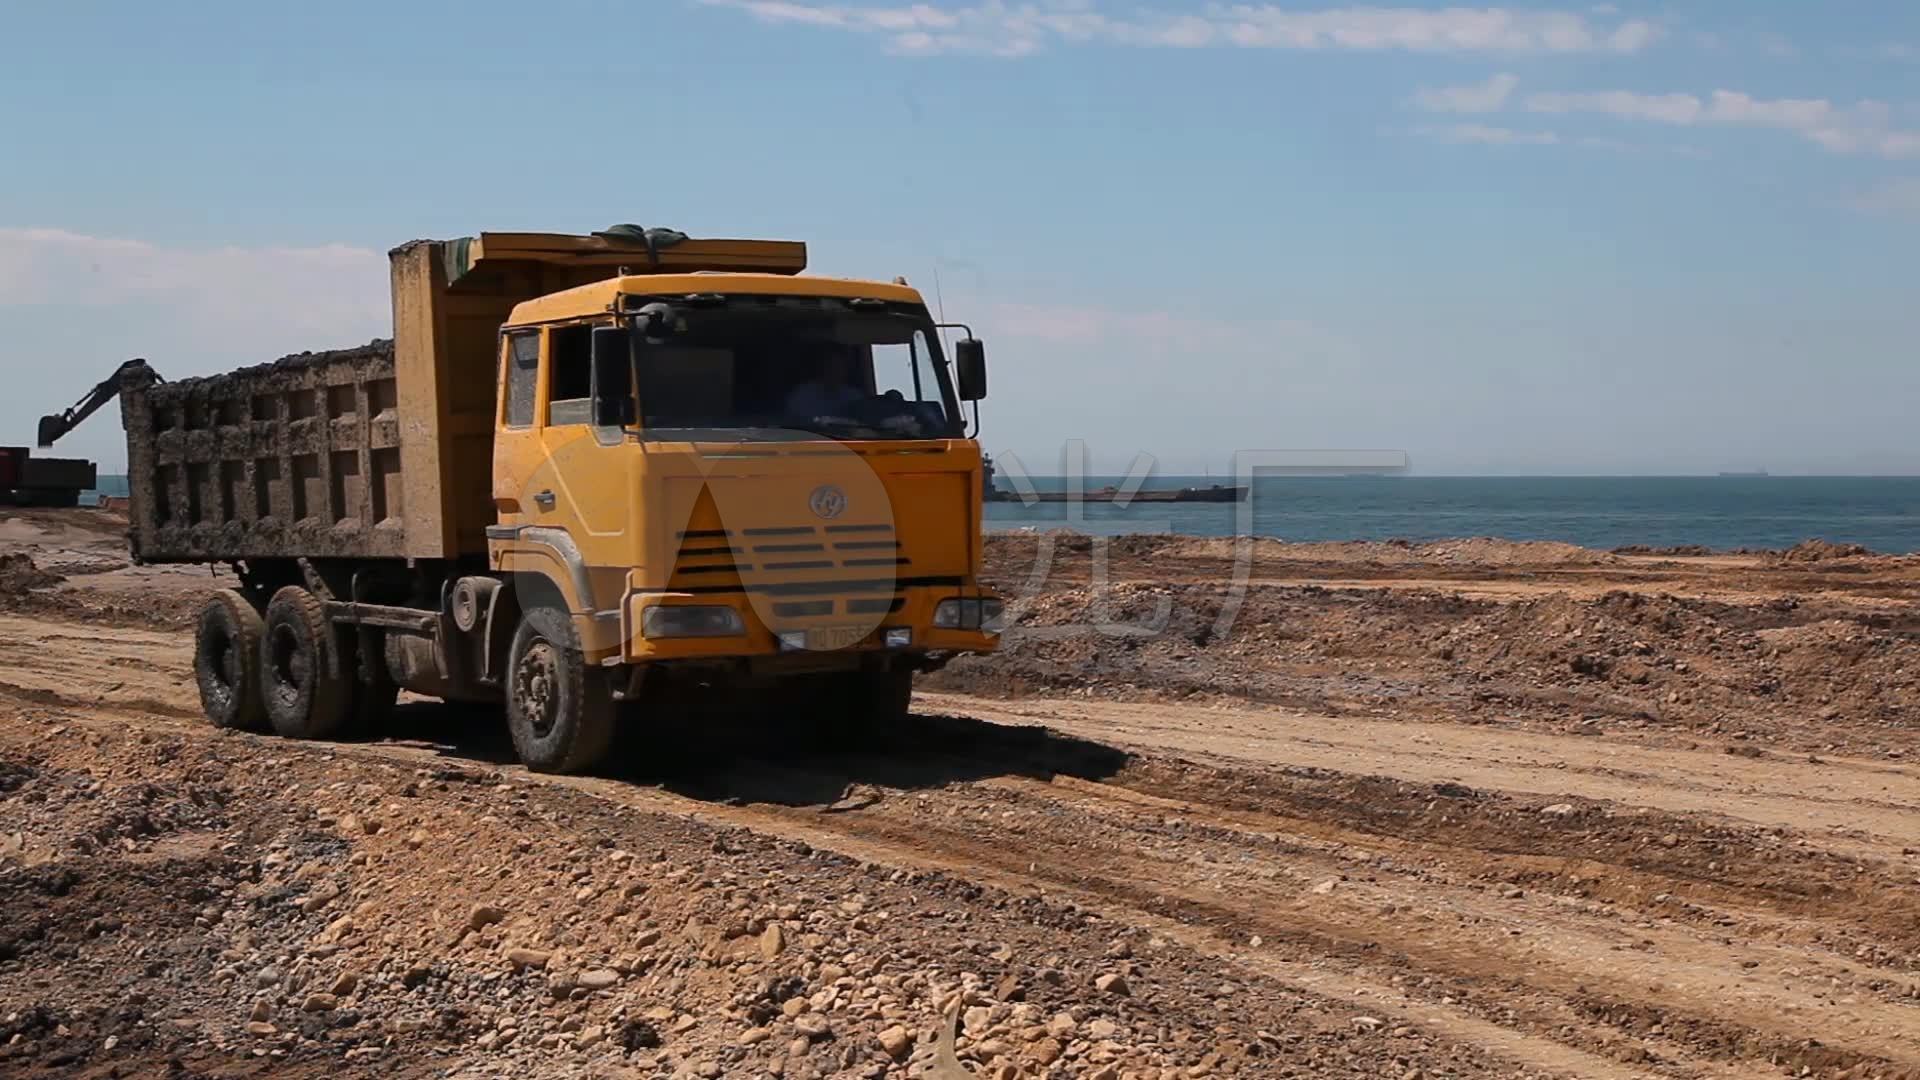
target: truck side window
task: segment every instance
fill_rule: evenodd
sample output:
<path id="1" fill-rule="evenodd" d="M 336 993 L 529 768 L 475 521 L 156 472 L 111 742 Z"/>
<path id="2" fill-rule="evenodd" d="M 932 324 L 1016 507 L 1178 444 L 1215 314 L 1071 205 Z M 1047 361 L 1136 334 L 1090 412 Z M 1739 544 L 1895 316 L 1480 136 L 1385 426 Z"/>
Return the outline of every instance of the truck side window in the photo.
<path id="1" fill-rule="evenodd" d="M 508 368 L 505 386 L 506 398 L 504 416 L 507 427 L 530 427 L 533 421 L 540 342 L 539 330 L 516 331 L 508 335 L 509 347 Z"/>
<path id="2" fill-rule="evenodd" d="M 950 426 L 943 403 L 943 395 L 938 376 L 934 369 L 934 355 L 923 332 L 915 331 L 908 342 L 875 344 L 870 347 L 874 394 L 882 396 L 895 391 L 900 395 L 899 410 L 912 415 L 929 433 L 946 431 Z"/>
<path id="3" fill-rule="evenodd" d="M 552 328 L 550 332 L 552 350 L 549 371 L 549 426 L 590 424 L 592 418 L 591 399 L 591 325 L 582 324 Z"/>

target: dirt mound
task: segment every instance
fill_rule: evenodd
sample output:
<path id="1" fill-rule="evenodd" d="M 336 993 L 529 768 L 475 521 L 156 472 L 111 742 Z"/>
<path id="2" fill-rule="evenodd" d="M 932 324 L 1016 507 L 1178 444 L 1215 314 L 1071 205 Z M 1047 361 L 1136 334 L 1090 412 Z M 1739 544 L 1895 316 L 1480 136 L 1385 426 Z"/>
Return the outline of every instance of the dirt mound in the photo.
<path id="1" fill-rule="evenodd" d="M 0 595 L 17 595 L 56 584 L 64 580 L 62 575 L 40 568 L 31 556 L 23 553 L 0 553 Z"/>
<path id="2" fill-rule="evenodd" d="M 1244 698 L 1326 710 L 1521 720 L 1558 727 L 1596 722 L 1749 733 L 1812 749 L 1840 746 L 1875 747 L 1896 733 L 1920 731 L 1920 633 L 1877 615 L 1828 611 L 1787 599 L 1755 607 L 1621 590 L 1586 599 L 1557 593 L 1518 601 L 1485 600 L 1434 591 L 1332 590 L 1311 586 L 1253 586 L 1237 602 L 1225 586 L 1120 582 L 1104 588 L 1081 586 L 1050 589 L 1021 606 L 997 656 L 961 658 L 929 680 L 931 686 L 997 696 L 1055 691 L 1094 697 Z"/>
<path id="3" fill-rule="evenodd" d="M 1041 530 L 1027 527 L 990 533 L 986 537 L 986 548 L 990 555 L 1017 552 L 1023 554 L 1037 543 L 1046 545 L 1056 552 L 1072 555 L 1084 555 L 1098 548 L 1115 555 L 1144 556 L 1163 554 L 1196 542 L 1195 538 L 1171 535 L 1141 534 L 1126 534 L 1099 537 L 1066 529 Z M 1231 555 L 1231 537 L 1222 542 L 1230 545 L 1222 550 Z"/>
<path id="4" fill-rule="evenodd" d="M 1657 547 L 1643 544 L 1634 544 L 1613 548 L 1611 554 L 1627 556 L 1700 557 L 1715 555 L 1715 550 L 1704 545 L 1690 544 Z"/>
<path id="5" fill-rule="evenodd" d="M 43 569 L 67 578 L 78 577 L 107 573 L 128 568 L 131 564 L 128 559 L 87 554 L 63 555 L 56 553 L 42 560 Z"/>
<path id="6" fill-rule="evenodd" d="M 1837 543 L 1821 539 L 1809 539 L 1774 555 L 1776 561 L 1792 563 L 1807 563 L 1873 556 L 1879 554 L 1862 545 L 1847 543 Z"/>
<path id="7" fill-rule="evenodd" d="M 0 511 L 0 545 L 15 548 L 25 545 L 39 545 L 90 550 L 125 550 L 127 519 L 123 512 L 96 508 L 7 508 Z"/>
<path id="8" fill-rule="evenodd" d="M 0 588 L 0 610 L 34 613 L 67 622 L 110 628 L 129 627 L 165 630 L 190 630 L 197 622 L 208 593 L 218 585 L 192 590 L 156 591 L 149 595 L 75 587 L 12 592 Z"/>
<path id="9" fill-rule="evenodd" d="M 1273 538 L 1195 537 L 1132 534 L 1099 539 L 1110 555 L 1131 558 L 1148 556 L 1171 560 L 1235 560 L 1250 542 L 1255 565 L 1269 566 L 1284 563 L 1343 564 L 1404 567 L 1427 566 L 1503 568 L 1521 566 L 1603 566 L 1619 562 L 1613 554 L 1558 542 L 1505 540 L 1481 537 L 1418 543 L 1404 540 L 1320 542 L 1292 542 Z M 1049 532 L 989 541 L 989 552 L 1023 550 L 1037 538 L 1051 541 L 1056 552 L 1077 555 L 1095 547 L 1094 537 L 1066 532 Z"/>
<path id="10" fill-rule="evenodd" d="M 1497 568 L 1519 566 L 1601 566 L 1618 562 L 1612 554 L 1566 543 L 1546 541 L 1514 541 L 1485 537 L 1478 537 L 1421 544 L 1386 544 L 1394 553 L 1393 561 L 1409 564 L 1459 565 Z"/>

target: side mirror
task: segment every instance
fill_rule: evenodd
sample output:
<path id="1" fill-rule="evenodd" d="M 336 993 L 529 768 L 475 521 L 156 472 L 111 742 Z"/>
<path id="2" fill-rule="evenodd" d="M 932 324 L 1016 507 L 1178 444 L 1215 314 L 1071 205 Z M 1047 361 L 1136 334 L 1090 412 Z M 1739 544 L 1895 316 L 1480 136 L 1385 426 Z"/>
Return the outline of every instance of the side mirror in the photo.
<path id="1" fill-rule="evenodd" d="M 955 343 L 955 365 L 958 396 L 963 401 L 977 401 L 983 399 L 987 392 L 987 382 L 983 342 L 969 336 Z"/>
<path id="2" fill-rule="evenodd" d="M 591 331 L 592 416 L 594 425 L 601 427 L 625 427 L 635 422 L 635 412 L 631 335 L 627 328 L 620 326 L 596 326 Z"/>
<path id="3" fill-rule="evenodd" d="M 679 318 L 678 314 L 670 304 L 656 301 L 646 304 L 635 312 L 635 324 L 649 344 L 660 344 L 674 331 Z"/>

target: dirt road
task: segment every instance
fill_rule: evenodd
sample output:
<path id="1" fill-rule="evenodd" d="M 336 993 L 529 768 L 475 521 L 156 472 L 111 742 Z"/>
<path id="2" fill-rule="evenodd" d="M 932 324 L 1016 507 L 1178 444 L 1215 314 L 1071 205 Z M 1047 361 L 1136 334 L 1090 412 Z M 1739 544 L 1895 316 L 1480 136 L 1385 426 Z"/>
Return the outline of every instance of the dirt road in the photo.
<path id="1" fill-rule="evenodd" d="M 1231 550 L 1158 538 L 1121 541 L 1105 554 L 1064 541 L 1001 658 L 955 665 L 918 698 L 913 727 L 856 757 L 816 755 L 767 721 L 721 730 L 654 717 L 635 727 L 612 776 L 535 777 L 514 766 L 497 717 L 414 702 L 383 740 L 326 745 L 215 733 L 197 720 L 184 622 L 208 579 L 68 560 L 67 581 L 0 596 L 0 1075 L 929 1076 L 943 1010 L 959 994 L 958 1059 L 980 1077 L 1920 1077 L 1920 620 L 1920 564 L 1841 553 L 1681 559 L 1474 541 L 1432 549 L 1337 544 L 1259 550 L 1237 601 Z M 42 567 L 108 542 L 48 530 L 0 533 Z M 996 541 L 995 570 L 1008 585 L 1028 578 L 1039 538 Z M 1167 611 L 1152 635 L 1088 628 L 1147 621 Z"/>

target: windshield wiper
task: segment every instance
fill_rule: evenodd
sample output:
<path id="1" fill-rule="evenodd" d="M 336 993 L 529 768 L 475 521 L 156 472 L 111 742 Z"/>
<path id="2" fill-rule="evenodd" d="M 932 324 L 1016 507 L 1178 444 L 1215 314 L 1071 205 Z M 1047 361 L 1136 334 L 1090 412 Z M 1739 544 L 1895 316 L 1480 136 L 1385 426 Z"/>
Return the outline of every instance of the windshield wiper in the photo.
<path id="1" fill-rule="evenodd" d="M 833 433 L 844 437 L 865 438 L 926 438 L 920 423 L 911 421 L 906 425 L 896 427 L 882 424 L 865 423 L 849 419 L 823 416 L 806 421 L 809 427 L 824 434 Z"/>
<path id="2" fill-rule="evenodd" d="M 648 424 L 642 431 L 657 437 L 668 433 L 702 441 L 723 441 L 728 440 L 748 442 L 776 441 L 776 435 L 781 429 L 763 426 L 740 426 L 700 424 L 680 424 L 670 425 Z"/>

